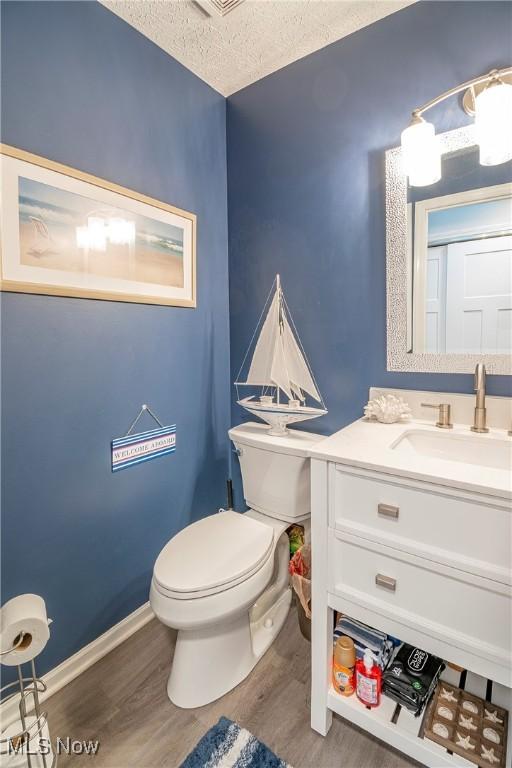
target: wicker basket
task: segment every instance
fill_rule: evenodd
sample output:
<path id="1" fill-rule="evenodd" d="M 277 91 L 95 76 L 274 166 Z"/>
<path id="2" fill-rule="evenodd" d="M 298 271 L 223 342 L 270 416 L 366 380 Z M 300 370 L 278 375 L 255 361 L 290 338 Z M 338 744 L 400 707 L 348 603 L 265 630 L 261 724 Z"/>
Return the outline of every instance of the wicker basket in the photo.
<path id="1" fill-rule="evenodd" d="M 302 605 L 296 594 L 294 593 L 295 597 L 295 601 L 297 608 L 298 618 L 300 630 L 304 638 L 310 642 L 311 640 L 311 619 L 307 618 Z"/>

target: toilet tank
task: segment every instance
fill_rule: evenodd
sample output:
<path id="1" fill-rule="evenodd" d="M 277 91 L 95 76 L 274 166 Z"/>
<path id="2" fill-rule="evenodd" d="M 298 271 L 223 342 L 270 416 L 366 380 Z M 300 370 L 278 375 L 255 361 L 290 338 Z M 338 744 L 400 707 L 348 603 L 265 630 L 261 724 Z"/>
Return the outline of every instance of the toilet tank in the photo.
<path id="1" fill-rule="evenodd" d="M 310 516 L 310 461 L 308 451 L 314 444 L 323 439 L 323 436 L 291 429 L 285 436 L 272 436 L 268 434 L 269 429 L 268 425 L 249 422 L 229 430 L 229 436 L 239 456 L 245 501 L 249 507 L 270 517 L 292 523 Z"/>

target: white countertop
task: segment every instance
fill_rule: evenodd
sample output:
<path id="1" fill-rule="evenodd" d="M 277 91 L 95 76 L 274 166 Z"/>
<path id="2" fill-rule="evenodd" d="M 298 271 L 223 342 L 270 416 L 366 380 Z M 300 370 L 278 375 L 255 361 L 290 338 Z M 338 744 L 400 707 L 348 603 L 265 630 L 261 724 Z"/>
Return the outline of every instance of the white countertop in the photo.
<path id="1" fill-rule="evenodd" d="M 486 441 L 512 441 L 505 429 L 491 429 L 487 434 L 474 434 L 467 425 L 454 425 L 453 430 L 442 430 L 425 421 L 417 420 L 388 424 L 360 419 L 310 448 L 309 454 L 312 459 L 321 459 L 432 483 L 507 499 L 512 499 L 512 467 L 501 469 L 442 458 L 401 452 L 391 448 L 406 432 L 424 430 L 437 435 L 444 433 L 467 440 L 477 440 L 483 449 Z"/>

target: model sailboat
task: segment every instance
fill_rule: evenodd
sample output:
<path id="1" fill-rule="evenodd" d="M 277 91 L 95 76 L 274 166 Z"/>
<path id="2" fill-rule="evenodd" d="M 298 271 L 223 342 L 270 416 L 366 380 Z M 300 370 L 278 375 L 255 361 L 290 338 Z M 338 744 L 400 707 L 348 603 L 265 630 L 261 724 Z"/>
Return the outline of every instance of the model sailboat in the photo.
<path id="1" fill-rule="evenodd" d="M 288 424 L 318 417 L 327 413 L 323 399 L 319 391 L 298 335 L 281 288 L 280 277 L 277 275 L 241 367 L 235 384 L 237 388 L 238 404 L 270 425 L 270 434 L 277 435 L 286 434 Z M 255 345 L 247 375 L 244 381 L 242 373 L 271 296 L 270 305 Z M 238 386 L 252 386 L 260 389 L 260 395 L 240 398 Z M 312 398 L 320 407 L 307 404 L 307 397 Z"/>

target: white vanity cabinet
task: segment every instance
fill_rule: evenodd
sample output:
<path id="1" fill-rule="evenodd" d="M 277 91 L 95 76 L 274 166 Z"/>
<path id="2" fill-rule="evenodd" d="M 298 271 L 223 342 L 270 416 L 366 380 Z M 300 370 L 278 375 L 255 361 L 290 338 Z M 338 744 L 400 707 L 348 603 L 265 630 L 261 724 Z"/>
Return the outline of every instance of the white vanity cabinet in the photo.
<path id="1" fill-rule="evenodd" d="M 332 437 L 312 451 L 312 606 L 312 728 L 325 735 L 329 729 L 333 710 L 424 764 L 434 767 L 471 764 L 421 736 L 421 721 L 383 695 L 380 707 L 369 711 L 354 697 L 340 697 L 331 687 L 333 611 L 342 612 L 464 668 L 465 689 L 512 710 L 511 687 L 512 612 L 511 585 L 512 513 L 510 499 L 501 494 L 473 492 L 458 485 L 439 484 L 405 472 L 376 471 L 372 447 L 368 452 L 369 467 L 364 467 L 360 455 L 355 465 L 350 465 L 350 438 L 340 442 L 339 457 Z M 448 666 L 443 676 L 454 685 L 460 685 L 461 673 Z M 351 436 L 358 443 L 357 425 L 351 425 Z"/>

